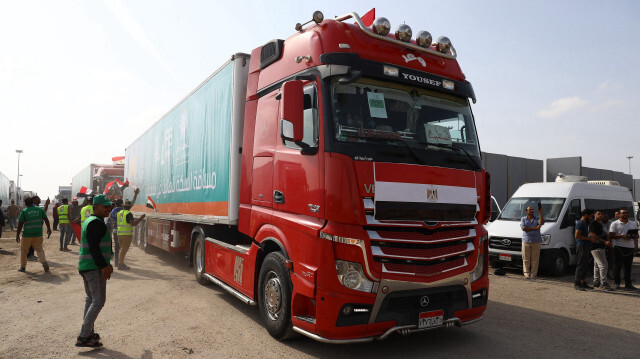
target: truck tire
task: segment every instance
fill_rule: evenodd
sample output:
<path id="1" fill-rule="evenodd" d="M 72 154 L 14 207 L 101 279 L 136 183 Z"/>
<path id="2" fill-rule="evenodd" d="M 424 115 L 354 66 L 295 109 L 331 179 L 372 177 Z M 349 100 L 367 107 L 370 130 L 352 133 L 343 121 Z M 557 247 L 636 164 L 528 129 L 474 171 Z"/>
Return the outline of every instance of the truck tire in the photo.
<path id="1" fill-rule="evenodd" d="M 209 280 L 204 276 L 205 272 L 205 243 L 204 238 L 201 233 L 197 233 L 196 236 L 193 247 L 192 262 L 196 279 L 200 284 L 208 284 Z"/>
<path id="2" fill-rule="evenodd" d="M 565 252 L 561 250 L 558 250 L 552 260 L 551 265 L 549 269 L 551 275 L 557 277 L 563 276 L 567 272 L 569 260 Z"/>
<path id="3" fill-rule="evenodd" d="M 260 315 L 269 334 L 277 340 L 284 340 L 294 336 L 291 319 L 291 301 L 292 285 L 284 256 L 279 252 L 272 252 L 267 255 L 264 260 L 260 269 L 258 285 L 258 295 L 257 297 Z"/>

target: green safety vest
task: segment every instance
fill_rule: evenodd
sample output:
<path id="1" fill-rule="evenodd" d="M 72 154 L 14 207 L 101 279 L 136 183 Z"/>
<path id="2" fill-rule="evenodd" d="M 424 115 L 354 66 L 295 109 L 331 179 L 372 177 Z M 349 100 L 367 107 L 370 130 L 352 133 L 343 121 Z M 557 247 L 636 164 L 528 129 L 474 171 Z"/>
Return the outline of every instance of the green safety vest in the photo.
<path id="1" fill-rule="evenodd" d="M 28 207 L 22 210 L 21 215 L 20 213 L 19 221 L 24 223 L 23 230 L 23 237 L 43 237 L 43 231 L 42 226 L 46 217 L 46 215 L 43 209 L 39 207 L 31 206 L 33 207 Z"/>
<path id="2" fill-rule="evenodd" d="M 61 205 L 61 206 L 57 208 L 57 210 L 59 217 L 59 223 L 62 224 L 68 224 L 70 223 L 69 218 L 69 205 Z"/>
<path id="3" fill-rule="evenodd" d="M 87 228 L 90 223 L 95 220 L 104 221 L 96 216 L 90 216 L 82 226 L 81 233 L 78 270 L 82 271 L 100 269 L 96 264 L 90 251 L 87 239 Z M 105 234 L 100 241 L 100 250 L 107 263 L 110 263 L 113 254 L 112 251 L 111 233 L 107 230 Z"/>
<path id="4" fill-rule="evenodd" d="M 131 213 L 130 211 L 126 210 L 123 209 L 117 213 L 117 232 L 118 236 L 129 236 L 133 235 L 133 226 L 127 222 L 126 218 L 129 213 Z"/>
<path id="5" fill-rule="evenodd" d="M 87 205 L 81 209 L 81 225 L 83 225 L 88 218 L 93 215 L 93 205 Z"/>

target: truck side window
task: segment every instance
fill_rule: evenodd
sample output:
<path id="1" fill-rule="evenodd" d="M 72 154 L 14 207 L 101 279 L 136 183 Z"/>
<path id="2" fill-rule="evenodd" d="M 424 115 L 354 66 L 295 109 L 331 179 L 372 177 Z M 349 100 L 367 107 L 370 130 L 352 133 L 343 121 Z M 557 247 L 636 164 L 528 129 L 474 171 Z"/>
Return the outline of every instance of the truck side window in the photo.
<path id="1" fill-rule="evenodd" d="M 306 144 L 310 147 L 318 147 L 318 128 L 317 93 L 316 88 L 314 85 L 305 87 L 304 92 L 304 129 L 302 142 Z M 290 141 L 284 140 L 284 145 L 289 148 L 300 150 L 301 147 Z"/>

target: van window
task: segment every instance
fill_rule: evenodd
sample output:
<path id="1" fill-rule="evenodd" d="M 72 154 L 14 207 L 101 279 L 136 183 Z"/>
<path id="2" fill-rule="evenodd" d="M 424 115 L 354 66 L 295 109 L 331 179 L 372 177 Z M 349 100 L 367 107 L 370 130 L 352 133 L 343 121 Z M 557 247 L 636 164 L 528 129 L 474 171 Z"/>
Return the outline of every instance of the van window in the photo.
<path id="1" fill-rule="evenodd" d="M 553 222 L 557 221 L 564 204 L 565 198 L 530 197 L 530 198 L 523 197 L 521 198 L 511 198 L 502 211 L 498 219 L 516 221 L 520 221 L 522 217 L 526 216 L 526 208 L 530 206 L 534 208 L 534 212 L 537 216 L 537 209 L 538 203 L 542 204 L 544 220 L 548 222 Z"/>
<path id="2" fill-rule="evenodd" d="M 570 206 L 565 214 L 563 222 L 564 221 L 568 221 L 571 215 L 575 215 L 574 219 L 580 219 L 580 212 L 582 211 L 581 206 L 580 199 L 574 199 L 570 202 Z M 574 226 L 574 223 L 569 224 Z"/>
<path id="3" fill-rule="evenodd" d="M 589 209 L 596 210 L 604 210 L 610 218 L 614 218 L 615 212 L 621 209 L 628 209 L 629 213 L 633 213 L 633 203 L 628 201 L 613 200 L 595 199 L 585 199 L 585 207 Z"/>

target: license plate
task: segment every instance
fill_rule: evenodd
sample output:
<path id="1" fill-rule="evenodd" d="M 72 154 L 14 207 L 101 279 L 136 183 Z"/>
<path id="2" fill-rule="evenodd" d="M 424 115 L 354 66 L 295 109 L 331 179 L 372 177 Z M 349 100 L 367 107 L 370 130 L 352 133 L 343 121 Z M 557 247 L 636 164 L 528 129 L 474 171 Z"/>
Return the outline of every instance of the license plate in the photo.
<path id="1" fill-rule="evenodd" d="M 499 260 L 504 261 L 512 261 L 512 256 L 509 254 L 499 254 Z"/>
<path id="2" fill-rule="evenodd" d="M 419 313 L 419 319 L 418 328 L 429 328 L 441 326 L 443 323 L 444 310 L 436 310 L 438 311 L 425 312 Z"/>

